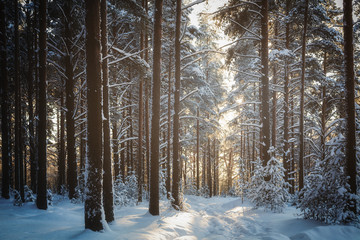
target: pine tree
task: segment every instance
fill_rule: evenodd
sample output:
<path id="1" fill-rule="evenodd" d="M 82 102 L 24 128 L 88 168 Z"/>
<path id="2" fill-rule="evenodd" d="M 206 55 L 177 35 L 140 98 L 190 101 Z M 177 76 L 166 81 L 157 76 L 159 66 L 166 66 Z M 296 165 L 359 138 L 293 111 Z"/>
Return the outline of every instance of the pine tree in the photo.
<path id="1" fill-rule="evenodd" d="M 85 228 L 94 231 L 100 231 L 104 229 L 102 216 L 103 210 L 103 201 L 102 197 L 103 185 L 102 177 L 103 169 L 102 140 L 102 128 L 101 83 L 101 48 L 99 38 L 100 40 L 100 2 L 96 1 L 86 0 L 86 62 L 87 88 L 88 138 L 88 146 L 87 179 L 87 189 L 85 203 Z"/>
<path id="2" fill-rule="evenodd" d="M 343 0 L 344 18 L 344 56 L 345 78 L 345 85 L 346 89 L 345 93 L 346 109 L 346 148 L 345 152 L 346 160 L 346 173 L 349 178 L 348 183 L 350 186 L 350 192 L 356 196 L 357 190 L 357 185 L 356 181 L 357 175 L 356 147 L 355 107 L 354 97 L 355 91 L 354 66 L 353 27 L 352 10 L 352 0 Z M 356 203 L 349 201 L 348 203 L 348 207 L 356 216 L 357 210 Z"/>
<path id="3" fill-rule="evenodd" d="M 40 28 L 39 37 L 39 108 L 38 143 L 38 168 L 39 168 L 37 185 L 38 184 L 37 194 L 37 198 L 36 202 L 39 209 L 47 209 L 47 145 L 47 137 L 46 133 L 47 129 L 47 98 L 46 100 L 47 94 L 46 84 L 47 74 L 47 69 L 46 65 L 47 57 L 47 38 L 46 29 L 47 23 L 46 19 L 47 13 L 47 0 L 40 0 L 39 5 L 39 24 Z"/>
<path id="4" fill-rule="evenodd" d="M 109 103 L 109 80 L 108 73 L 107 46 L 108 42 L 107 29 L 107 0 L 101 0 L 101 37 L 102 63 L 102 75 L 103 97 L 103 113 L 104 117 L 103 124 L 103 145 L 104 143 L 103 152 L 103 167 L 104 171 L 103 178 L 103 195 L 104 203 L 105 219 L 108 223 L 114 221 L 113 200 L 113 193 L 112 170 L 111 152 L 110 137 L 110 126 Z"/>
<path id="5" fill-rule="evenodd" d="M 6 9 L 5 0 L 0 2 L 0 32 L 1 36 L 0 41 L 0 51 L 1 55 L 0 60 L 1 70 L 1 120 L 2 142 L 2 188 L 1 190 L 3 198 L 8 199 L 10 198 L 9 192 L 10 182 L 10 151 L 9 122 L 8 113 L 9 115 L 8 102 L 8 83 L 7 60 L 6 20 Z"/>
<path id="6" fill-rule="evenodd" d="M 160 76 L 161 72 L 161 45 L 162 29 L 161 25 L 162 21 L 162 8 L 163 0 L 155 0 L 154 28 L 153 37 L 153 68 L 152 107 L 152 118 L 151 125 L 152 123 L 151 134 L 151 146 L 150 169 L 150 191 L 149 210 L 150 214 L 155 215 L 159 215 L 159 151 L 160 125 L 159 127 L 160 117 L 160 90 L 161 80 Z"/>

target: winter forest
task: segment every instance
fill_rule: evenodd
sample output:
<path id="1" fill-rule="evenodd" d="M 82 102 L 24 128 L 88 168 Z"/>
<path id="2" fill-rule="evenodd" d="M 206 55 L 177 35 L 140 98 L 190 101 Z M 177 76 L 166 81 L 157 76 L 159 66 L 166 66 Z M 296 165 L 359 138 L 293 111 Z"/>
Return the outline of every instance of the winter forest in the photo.
<path id="1" fill-rule="evenodd" d="M 1 160 L 0 239 L 315 239 L 360 239 L 360 117 L 360 0 L 133 0 L 0 0 L 1 144 Z"/>

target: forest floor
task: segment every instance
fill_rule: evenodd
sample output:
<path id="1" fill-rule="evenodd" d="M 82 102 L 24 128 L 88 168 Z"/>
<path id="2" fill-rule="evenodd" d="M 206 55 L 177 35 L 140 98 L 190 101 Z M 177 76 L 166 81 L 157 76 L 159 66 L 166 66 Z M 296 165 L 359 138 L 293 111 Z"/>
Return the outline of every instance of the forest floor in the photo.
<path id="1" fill-rule="evenodd" d="M 161 201 L 161 216 L 151 216 L 148 212 L 148 201 L 138 205 L 119 208 L 115 211 L 116 219 L 114 223 L 108 224 L 104 232 L 93 232 L 89 230 L 84 230 L 84 211 L 83 204 L 74 204 L 66 200 L 58 200 L 46 211 L 37 209 L 35 203 L 27 203 L 21 207 L 14 207 L 11 200 L 0 199 L 0 239 L 48 239 L 67 239 L 88 240 L 97 239 L 101 240 L 130 239 L 176 239 L 180 240 L 211 239 L 215 240 L 226 239 L 243 239 L 250 240 L 254 239 L 279 240 L 288 239 L 297 240 L 320 239 L 353 240 L 360 239 L 360 229 L 351 226 L 335 225 L 326 225 L 315 221 L 302 219 L 299 210 L 290 206 L 285 209 L 283 213 L 276 213 L 268 212 L 263 209 L 255 209 L 246 200 L 243 204 L 241 199 L 232 197 L 220 197 L 206 198 L 194 196 L 185 196 L 186 202 L 186 209 L 181 212 L 173 210 L 168 201 Z"/>

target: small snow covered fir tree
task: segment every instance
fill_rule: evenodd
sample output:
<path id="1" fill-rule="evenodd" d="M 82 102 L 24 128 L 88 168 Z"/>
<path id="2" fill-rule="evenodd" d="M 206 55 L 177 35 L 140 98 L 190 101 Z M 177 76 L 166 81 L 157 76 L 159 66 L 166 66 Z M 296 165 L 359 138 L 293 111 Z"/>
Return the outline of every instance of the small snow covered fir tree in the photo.
<path id="1" fill-rule="evenodd" d="M 351 211 L 346 207 L 349 200 L 355 203 L 356 197 L 349 193 L 349 187 L 346 181 L 344 166 L 344 137 L 340 135 L 328 141 L 329 151 L 325 159 L 316 161 L 316 165 L 314 171 L 309 174 L 305 179 L 305 185 L 299 195 L 299 199 L 298 208 L 300 208 L 304 215 L 304 217 L 321 221 L 328 223 L 337 223 L 344 222 L 355 219 L 355 217 Z"/>
<path id="2" fill-rule="evenodd" d="M 271 147 L 269 150 L 270 157 L 271 157 L 266 166 L 262 166 L 262 161 L 258 158 L 255 164 L 254 175 L 253 175 L 248 194 L 248 197 L 255 206 L 256 207 L 263 207 L 272 211 L 277 212 L 281 212 L 284 207 L 286 202 L 288 198 L 288 183 L 285 182 L 284 178 L 284 174 L 285 170 L 282 165 L 282 164 L 275 156 L 275 148 Z M 268 177 L 268 181 L 264 180 Z"/>

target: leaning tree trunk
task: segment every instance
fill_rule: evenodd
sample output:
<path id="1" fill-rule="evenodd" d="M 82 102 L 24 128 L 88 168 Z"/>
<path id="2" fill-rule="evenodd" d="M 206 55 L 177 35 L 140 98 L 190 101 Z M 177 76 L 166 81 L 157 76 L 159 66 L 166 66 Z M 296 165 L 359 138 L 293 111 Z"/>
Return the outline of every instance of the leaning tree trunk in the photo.
<path id="1" fill-rule="evenodd" d="M 88 113 L 87 117 L 88 125 L 88 151 L 87 174 L 87 190 L 85 202 L 85 228 L 94 231 L 100 231 L 104 229 L 102 216 L 103 212 L 102 192 L 103 188 L 103 180 L 102 176 L 103 170 L 102 139 L 102 108 L 101 104 L 102 100 L 101 95 L 101 48 L 99 38 L 100 40 L 100 1 L 86 0 L 86 65 L 87 87 L 87 105 Z"/>
<path id="2" fill-rule="evenodd" d="M 101 0 L 101 39 L 102 59 L 103 57 L 102 66 L 103 95 L 103 114 L 104 118 L 103 123 L 103 133 L 104 131 L 103 140 L 103 152 L 103 197 L 104 205 L 105 219 L 108 223 L 114 221 L 114 211 L 113 192 L 112 169 L 111 155 L 110 134 L 110 126 L 109 103 L 109 83 L 108 76 L 107 43 L 108 45 L 107 36 L 107 0 Z"/>
<path id="3" fill-rule="evenodd" d="M 46 77 L 47 46 L 46 26 L 47 4 L 47 0 L 40 0 L 39 4 L 39 25 L 40 29 L 39 34 L 39 108 L 38 143 L 38 182 L 37 180 L 38 185 L 37 198 L 36 202 L 39 209 L 47 210 L 47 173 L 46 175 L 47 167 L 46 165 L 47 161 L 47 156 L 46 151 L 47 147 L 46 140 L 47 117 L 46 96 L 47 95 L 46 90 Z"/>
<path id="4" fill-rule="evenodd" d="M 345 70 L 345 85 L 346 89 L 345 93 L 346 107 L 346 144 L 345 148 L 346 156 L 346 173 L 348 177 L 349 175 L 348 182 L 350 188 L 350 192 L 355 195 L 357 194 L 357 188 L 356 179 L 357 175 L 356 150 L 356 134 L 355 103 L 354 101 L 355 97 L 355 80 L 354 76 L 353 35 L 352 3 L 352 0 L 343 0 L 344 18 L 344 46 L 345 64 L 344 62 Z M 356 216 L 357 209 L 356 202 L 349 202 L 348 205 L 349 210 L 353 212 Z"/>
<path id="5" fill-rule="evenodd" d="M 305 66 L 306 58 L 305 60 L 306 46 L 306 38 L 307 26 L 308 4 L 308 0 L 306 0 L 305 3 L 304 21 L 304 25 L 302 43 L 302 67 L 300 97 L 300 106 L 299 139 L 299 192 L 304 186 L 304 99 L 305 77 Z"/>
<path id="6" fill-rule="evenodd" d="M 159 140 L 160 136 L 159 132 L 160 128 L 159 124 L 160 122 L 160 105 L 161 69 L 161 55 L 162 19 L 162 10 L 163 0 L 155 0 L 154 30 L 153 35 L 153 83 L 152 94 L 153 98 L 152 111 L 151 145 L 151 160 L 150 167 L 151 171 L 150 176 L 150 189 L 149 210 L 150 214 L 155 215 L 159 215 Z"/>
<path id="7" fill-rule="evenodd" d="M 6 17 L 5 2 L 4 0 L 0 2 L 0 53 L 1 89 L 1 120 L 2 142 L 2 197 L 6 199 L 10 198 L 9 192 L 10 184 L 10 148 L 9 119 L 9 112 L 8 103 L 9 105 L 8 96 L 8 81 L 7 62 L 6 29 Z"/>

